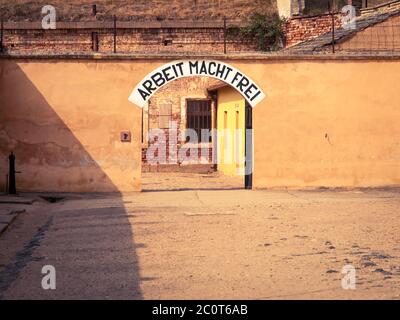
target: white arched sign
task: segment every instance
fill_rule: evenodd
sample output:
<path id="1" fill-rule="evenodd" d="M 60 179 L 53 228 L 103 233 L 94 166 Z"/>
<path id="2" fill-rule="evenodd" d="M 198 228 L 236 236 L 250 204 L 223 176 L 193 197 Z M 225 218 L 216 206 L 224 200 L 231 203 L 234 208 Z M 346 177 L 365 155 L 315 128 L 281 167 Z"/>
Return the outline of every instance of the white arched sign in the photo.
<path id="1" fill-rule="evenodd" d="M 210 60 L 183 60 L 181 61 L 175 61 L 164 65 L 158 68 L 146 76 L 134 89 L 129 98 L 130 101 L 140 107 L 144 106 L 156 91 L 170 82 L 180 78 L 194 76 L 204 76 L 216 78 L 230 85 L 238 91 L 248 102 L 253 108 L 266 97 L 259 86 L 249 77 L 232 66 L 222 62 Z"/>

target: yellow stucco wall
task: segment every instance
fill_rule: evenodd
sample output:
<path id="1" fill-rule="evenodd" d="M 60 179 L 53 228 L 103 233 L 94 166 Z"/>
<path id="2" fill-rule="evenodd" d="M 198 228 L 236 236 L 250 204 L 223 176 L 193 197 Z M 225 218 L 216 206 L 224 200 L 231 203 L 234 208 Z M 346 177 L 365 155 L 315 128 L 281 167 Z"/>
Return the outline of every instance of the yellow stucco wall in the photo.
<path id="1" fill-rule="evenodd" d="M 141 146 L 141 110 L 126 100 L 132 89 L 132 81 L 128 81 L 132 72 L 129 67 L 111 63 L 81 62 L 58 62 L 52 61 L 20 62 L 1 60 L 0 65 L 0 181 L 0 189 L 4 191 L 5 177 L 7 170 L 7 156 L 12 149 L 16 155 L 17 170 L 22 171 L 17 176 L 17 186 L 20 191 L 26 190 L 31 191 L 90 192 L 135 191 L 140 190 Z M 120 143 L 120 132 L 128 129 L 132 134 L 132 143 Z"/>
<path id="2" fill-rule="evenodd" d="M 243 175 L 244 166 L 245 144 L 245 131 L 244 127 L 245 121 L 245 99 L 236 90 L 229 86 L 218 90 L 217 117 L 217 121 L 218 139 L 217 143 L 218 147 L 218 170 L 229 176 Z"/>
<path id="3" fill-rule="evenodd" d="M 300 188 L 325 186 L 330 187 L 367 187 L 400 185 L 400 110 L 399 105 L 400 62 L 395 60 L 282 60 L 226 60 L 249 76 L 260 86 L 267 96 L 253 111 L 254 145 L 254 169 L 253 184 L 255 188 L 287 187 Z M 0 65 L 0 189 L 4 188 L 8 154 L 12 149 L 16 152 L 18 170 L 23 171 L 17 178 L 19 189 L 36 191 L 131 191 L 140 189 L 140 146 L 141 110 L 127 101 L 130 92 L 149 72 L 172 60 L 57 60 L 3 60 Z M 121 130 L 131 130 L 133 143 L 120 143 L 119 138 Z"/>
<path id="4" fill-rule="evenodd" d="M 338 61 L 293 62 L 273 63 L 261 67 L 254 79 L 262 82 L 267 98 L 253 110 L 254 144 L 254 188 L 279 187 L 289 187 L 298 188 L 328 186 L 326 187 L 371 187 L 393 185 L 400 185 L 400 128 L 398 124 L 400 117 L 399 99 L 400 65 L 399 61 Z"/>

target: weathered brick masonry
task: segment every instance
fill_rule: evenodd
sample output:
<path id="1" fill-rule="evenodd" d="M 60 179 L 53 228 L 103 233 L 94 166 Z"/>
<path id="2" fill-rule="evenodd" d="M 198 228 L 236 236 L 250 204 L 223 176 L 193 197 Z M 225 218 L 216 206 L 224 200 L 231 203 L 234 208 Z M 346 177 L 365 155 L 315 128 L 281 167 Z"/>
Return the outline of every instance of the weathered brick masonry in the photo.
<path id="1" fill-rule="evenodd" d="M 212 100 L 206 89 L 220 82 L 216 79 L 205 77 L 190 77 L 176 80 L 161 88 L 155 94 L 150 100 L 148 106 L 143 109 L 143 136 L 142 153 L 143 171 L 168 171 L 177 169 L 182 170 L 184 164 L 179 160 L 171 164 L 176 158 L 176 154 L 186 142 L 184 137 L 181 136 L 187 127 L 186 120 L 187 100 Z M 161 165 L 150 165 L 147 157 L 147 153 L 149 145 L 148 141 L 147 132 L 152 129 L 156 129 L 160 128 L 159 118 L 160 114 L 161 106 L 170 106 L 171 109 L 170 120 L 176 123 L 176 126 L 178 138 L 176 150 L 169 150 L 170 142 L 169 129 L 162 129 L 166 139 L 166 151 L 165 155 L 154 153 L 155 156 L 161 161 Z M 204 166 L 199 166 L 203 170 L 209 170 L 213 167 L 212 162 L 212 154 L 213 150 L 212 143 L 204 144 L 198 146 L 197 153 L 199 161 Z M 215 118 L 215 106 L 213 103 L 212 108 L 212 114 Z M 207 156 L 202 158 L 202 153 Z M 193 170 L 193 165 L 188 167 Z M 189 156 L 189 152 L 186 152 L 187 156 Z"/>
<path id="2" fill-rule="evenodd" d="M 40 21 L 43 16 L 40 11 L 44 1 L 18 6 L 11 3 L 2 5 L 2 16 L 5 20 L 3 34 L 4 51 L 12 53 L 47 52 L 67 53 L 72 52 L 114 52 L 114 34 L 112 17 L 114 13 L 121 19 L 116 26 L 117 51 L 129 53 L 142 52 L 194 52 L 207 53 L 224 52 L 224 46 L 228 52 L 245 52 L 257 50 L 255 42 L 236 39 L 230 39 L 224 29 L 223 16 L 227 17 L 228 27 L 241 25 L 254 12 L 270 13 L 278 11 L 276 1 L 259 0 L 251 3 L 241 0 L 196 1 L 182 0 L 175 0 L 162 3 L 158 0 L 124 1 L 122 6 L 108 1 L 97 1 L 98 9 L 95 16 L 90 16 L 92 3 L 86 3 L 79 6 L 63 3 L 61 6 L 61 0 L 52 2 L 57 9 L 57 19 L 60 19 L 55 30 L 42 30 Z M 290 46 L 331 31 L 332 21 L 331 16 L 327 14 L 316 16 L 292 16 L 301 12 L 299 2 L 304 8 L 304 1 L 288 1 L 281 1 L 290 3 L 292 15 L 286 26 L 286 45 Z M 361 10 L 360 15 L 374 13 L 378 10 L 385 10 L 389 7 L 400 6 L 400 1 L 368 0 L 368 7 Z M 335 14 L 335 27 L 341 26 L 341 14 Z M 347 2 L 366 7 L 366 0 L 352 1 Z M 67 22 L 82 20 L 86 22 Z M 8 22 L 14 20 L 20 22 Z"/>
<path id="3" fill-rule="evenodd" d="M 118 22 L 115 31 L 113 27 L 113 22 L 58 22 L 56 30 L 42 30 L 40 23 L 4 22 L 3 45 L 4 51 L 11 53 L 26 53 L 49 52 L 66 53 L 99 51 L 100 52 L 114 52 L 114 38 L 117 52 L 127 53 L 142 52 L 224 52 L 224 45 L 229 52 L 255 51 L 256 47 L 253 41 L 230 39 L 226 36 L 223 22 L 150 22 L 146 23 L 136 22 Z"/>
<path id="4" fill-rule="evenodd" d="M 301 42 L 306 41 L 321 35 L 332 31 L 333 22 L 336 29 L 342 26 L 342 13 L 336 13 L 333 20 L 331 14 L 325 14 L 316 16 L 304 17 L 295 17 L 291 19 L 287 22 L 285 30 L 286 38 L 286 47 L 291 46 L 297 44 Z"/>
<path id="5" fill-rule="evenodd" d="M 32 22 L 5 22 L 3 32 L 3 51 L 10 53 L 48 53 L 53 52 L 62 53 L 91 52 L 95 51 L 109 53 L 114 52 L 114 40 L 117 53 L 142 53 L 149 52 L 153 53 L 182 52 L 212 53 L 235 52 L 253 52 L 258 50 L 255 41 L 230 37 L 224 28 L 224 21 L 208 22 L 132 22 L 117 22 L 117 27 L 115 31 L 113 22 L 96 22 L 58 22 L 56 30 L 42 30 L 40 23 Z M 328 14 L 309 17 L 294 17 L 287 22 L 285 28 L 286 46 L 290 46 L 313 38 L 332 30 L 332 16 Z M 340 28 L 342 15 L 335 14 L 335 28 Z M 241 23 L 231 23 L 227 26 L 237 26 Z"/>

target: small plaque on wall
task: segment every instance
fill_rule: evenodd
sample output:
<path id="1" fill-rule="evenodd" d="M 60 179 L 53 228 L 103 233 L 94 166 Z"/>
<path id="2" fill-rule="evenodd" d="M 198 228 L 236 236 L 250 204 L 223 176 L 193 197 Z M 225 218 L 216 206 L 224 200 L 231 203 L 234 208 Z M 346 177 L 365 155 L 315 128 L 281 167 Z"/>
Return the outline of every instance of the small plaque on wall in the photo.
<path id="1" fill-rule="evenodd" d="M 121 138 L 121 142 L 131 142 L 131 132 L 129 131 L 122 131 L 120 136 Z"/>

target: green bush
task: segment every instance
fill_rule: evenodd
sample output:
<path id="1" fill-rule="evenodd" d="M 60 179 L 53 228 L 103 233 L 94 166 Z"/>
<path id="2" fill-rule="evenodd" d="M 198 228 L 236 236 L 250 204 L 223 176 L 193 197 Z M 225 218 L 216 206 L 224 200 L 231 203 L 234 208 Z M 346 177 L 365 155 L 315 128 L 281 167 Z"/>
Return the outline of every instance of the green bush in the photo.
<path id="1" fill-rule="evenodd" d="M 243 27 L 231 29 L 231 35 L 237 36 L 243 39 L 248 39 L 256 42 L 259 50 L 264 51 L 275 51 L 281 49 L 283 46 L 285 34 L 284 29 L 286 21 L 285 19 L 280 18 L 278 14 L 268 14 L 253 13 L 250 17 L 248 23 Z"/>

